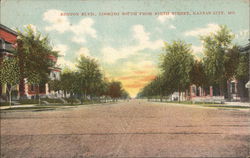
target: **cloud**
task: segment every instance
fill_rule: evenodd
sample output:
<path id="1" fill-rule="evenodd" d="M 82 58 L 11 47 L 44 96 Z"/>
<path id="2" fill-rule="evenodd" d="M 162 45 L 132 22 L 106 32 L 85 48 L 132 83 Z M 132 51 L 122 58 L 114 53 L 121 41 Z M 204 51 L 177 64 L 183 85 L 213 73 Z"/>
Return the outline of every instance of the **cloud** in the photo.
<path id="1" fill-rule="evenodd" d="M 143 60 L 139 62 L 134 62 L 136 63 L 132 62 L 126 62 L 125 64 L 127 67 L 132 69 L 133 70 L 145 70 L 145 68 L 150 68 L 155 67 L 155 65 L 152 61 L 148 60 Z"/>
<path id="2" fill-rule="evenodd" d="M 151 41 L 149 37 L 150 35 L 150 33 L 146 32 L 143 25 L 134 25 L 132 28 L 133 37 L 138 43 L 135 45 L 129 46 L 125 46 L 118 48 L 114 48 L 110 46 L 103 47 L 101 51 L 103 55 L 103 61 L 107 63 L 112 64 L 116 62 L 116 61 L 120 59 L 127 58 L 132 55 L 136 54 L 137 52 L 142 50 L 147 49 L 155 50 L 163 47 L 163 42 L 164 41 L 160 40 Z"/>
<path id="3" fill-rule="evenodd" d="M 76 36 L 78 35 L 74 36 L 73 36 L 71 40 L 71 41 L 76 43 L 81 44 L 86 42 L 86 39 L 84 37 Z"/>
<path id="4" fill-rule="evenodd" d="M 149 39 L 149 37 L 150 33 L 145 32 L 144 27 L 141 25 L 134 25 L 132 28 L 132 29 L 134 33 L 133 35 L 134 39 L 138 40 L 140 44 L 141 43 L 142 44 L 148 41 Z"/>
<path id="5" fill-rule="evenodd" d="M 193 30 L 187 31 L 183 34 L 186 36 L 193 36 L 195 37 L 207 35 L 218 30 L 220 29 L 218 28 L 220 28 L 218 24 L 214 24 L 210 23 L 212 24 L 207 24 L 207 26 L 203 28 L 196 28 Z"/>
<path id="6" fill-rule="evenodd" d="M 154 75 L 156 72 L 156 66 L 153 62 L 148 60 L 145 60 L 141 59 L 143 60 L 133 61 L 135 62 L 130 61 L 124 62 L 122 66 L 125 69 L 122 69 L 122 74 L 127 74 L 123 76 L 120 76 L 116 79 L 121 80 L 133 80 L 141 78 L 143 76 Z"/>
<path id="7" fill-rule="evenodd" d="M 146 84 L 138 83 L 135 83 L 131 84 L 123 85 L 126 86 L 127 88 L 138 89 L 143 88 L 145 85 Z"/>
<path id="8" fill-rule="evenodd" d="M 159 15 L 157 18 L 158 21 L 162 24 L 167 24 L 167 27 L 170 29 L 176 29 L 176 27 L 172 24 L 170 24 L 170 20 L 171 21 L 175 19 L 175 15 L 171 14 L 167 15 Z"/>
<path id="9" fill-rule="evenodd" d="M 139 76 L 121 76 L 123 77 L 118 77 L 118 80 L 133 80 Z"/>
<path id="10" fill-rule="evenodd" d="M 171 29 L 175 29 L 177 28 L 173 25 L 170 25 L 169 28 Z"/>
<path id="11" fill-rule="evenodd" d="M 63 11 L 54 9 L 53 9 L 46 11 L 43 15 L 43 20 L 49 23 L 49 26 L 46 26 L 45 29 L 47 31 L 56 31 L 60 33 L 68 32 L 72 32 L 74 34 L 71 40 L 74 42 L 78 43 L 82 43 L 86 42 L 85 36 L 89 36 L 93 38 L 96 38 L 97 36 L 96 30 L 93 28 L 94 20 L 90 18 L 85 18 L 79 21 L 80 22 L 76 24 L 72 24 L 68 18 L 67 16 L 61 16 L 61 13 L 63 13 Z"/>
<path id="12" fill-rule="evenodd" d="M 149 71 L 143 70 L 137 70 L 133 72 L 136 74 L 144 74 L 148 72 Z"/>
<path id="13" fill-rule="evenodd" d="M 76 52 L 76 56 L 79 58 L 81 56 L 86 56 L 90 57 L 91 56 L 89 52 L 89 49 L 84 47 L 82 47 Z"/>
<path id="14" fill-rule="evenodd" d="M 58 44 L 54 46 L 53 49 L 54 51 L 58 51 L 59 53 L 59 57 L 58 57 L 56 65 L 59 67 L 64 68 L 69 68 L 73 70 L 77 69 L 76 68 L 75 64 L 74 63 L 70 61 L 65 59 L 65 56 L 67 52 L 69 49 L 70 48 L 66 45 L 62 44 Z"/>
<path id="15" fill-rule="evenodd" d="M 200 59 L 203 55 L 203 51 L 204 47 L 201 45 L 202 46 L 198 46 L 192 45 L 193 55 L 197 58 L 195 59 Z"/>
<path id="16" fill-rule="evenodd" d="M 43 20 L 50 23 L 52 25 L 45 27 L 46 32 L 47 31 L 52 31 L 54 30 L 60 32 L 58 33 L 62 33 L 68 30 L 70 30 L 70 23 L 67 17 L 65 16 L 60 16 L 61 12 L 62 13 L 64 12 L 60 10 L 51 9 L 44 13 L 43 18 Z"/>
<path id="17" fill-rule="evenodd" d="M 72 62 L 68 60 L 64 60 L 66 59 L 63 57 L 59 57 L 57 61 L 57 65 L 59 65 L 59 67 L 64 68 L 68 68 L 72 70 L 76 70 L 76 65 Z"/>
<path id="18" fill-rule="evenodd" d="M 59 51 L 59 55 L 64 56 L 66 55 L 66 51 L 68 50 L 68 46 L 67 45 L 59 44 L 57 46 L 56 44 L 53 48 L 54 51 Z"/>
<path id="19" fill-rule="evenodd" d="M 115 62 L 119 59 L 126 58 L 124 57 L 130 56 L 128 55 L 132 52 L 126 50 L 126 48 L 122 48 L 118 49 L 108 46 L 103 48 L 102 49 L 101 51 L 103 55 L 103 61 L 107 63 L 110 63 L 111 64 Z"/>
<path id="20" fill-rule="evenodd" d="M 199 53 L 203 51 L 203 46 L 198 46 L 192 45 L 192 50 L 193 48 L 194 53 Z"/>
<path id="21" fill-rule="evenodd" d="M 148 82 L 153 80 L 156 76 L 157 75 L 151 75 L 145 74 L 147 75 L 143 74 L 145 75 L 137 76 L 138 75 L 126 76 L 118 77 L 117 79 L 121 81 L 127 81 L 127 80 L 139 82 L 141 83 L 142 82 Z"/>
<path id="22" fill-rule="evenodd" d="M 84 35 L 88 35 L 94 38 L 96 38 L 97 37 L 96 32 L 96 30 L 92 28 L 93 23 L 94 25 L 94 20 L 90 18 L 85 18 L 81 20 L 78 24 L 74 25 L 71 26 L 70 29 L 73 33 L 77 35 L 80 34 Z"/>
<path id="23" fill-rule="evenodd" d="M 157 19 L 160 23 L 164 23 L 169 21 L 175 19 L 175 16 L 172 14 L 168 14 L 170 15 L 161 15 L 157 17 Z"/>

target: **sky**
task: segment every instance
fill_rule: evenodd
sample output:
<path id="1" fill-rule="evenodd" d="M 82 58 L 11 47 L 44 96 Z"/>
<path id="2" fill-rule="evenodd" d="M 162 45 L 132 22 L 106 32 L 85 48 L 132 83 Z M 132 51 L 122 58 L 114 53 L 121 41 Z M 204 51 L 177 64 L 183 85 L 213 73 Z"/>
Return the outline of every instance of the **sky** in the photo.
<path id="1" fill-rule="evenodd" d="M 22 30 L 26 25 L 31 25 L 33 29 L 49 36 L 53 49 L 59 51 L 61 56 L 58 59 L 57 64 L 64 68 L 76 69 L 75 65 L 78 58 L 82 55 L 88 56 L 97 60 L 100 65 L 103 72 L 109 80 L 118 80 L 122 82 L 124 88 L 129 92 L 131 96 L 134 96 L 160 72 L 159 67 L 160 56 L 163 52 L 164 41 L 169 43 L 175 40 L 183 40 L 188 43 L 192 44 L 193 54 L 198 58 L 204 56 L 202 52 L 203 48 L 199 37 L 217 31 L 220 25 L 227 25 L 235 35 L 234 43 L 240 45 L 244 45 L 248 42 L 249 36 L 249 0 L 146 0 L 1 0 L 1 23 L 9 28 Z"/>

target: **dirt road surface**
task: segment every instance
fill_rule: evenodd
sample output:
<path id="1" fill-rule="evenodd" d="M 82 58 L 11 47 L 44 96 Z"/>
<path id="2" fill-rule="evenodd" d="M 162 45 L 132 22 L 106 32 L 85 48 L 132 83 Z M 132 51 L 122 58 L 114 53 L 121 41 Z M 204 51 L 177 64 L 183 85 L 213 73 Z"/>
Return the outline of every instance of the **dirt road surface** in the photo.
<path id="1" fill-rule="evenodd" d="M 1 112 L 1 157 L 23 157 L 27 158 L 38 157 L 64 158 L 79 157 L 245 157 L 250 155 L 250 114 L 249 110 L 214 108 L 206 108 L 192 105 L 180 105 L 161 103 L 152 103 L 140 100 L 134 100 L 127 102 L 122 102 L 113 104 L 81 106 L 62 110 L 46 111 Z"/>

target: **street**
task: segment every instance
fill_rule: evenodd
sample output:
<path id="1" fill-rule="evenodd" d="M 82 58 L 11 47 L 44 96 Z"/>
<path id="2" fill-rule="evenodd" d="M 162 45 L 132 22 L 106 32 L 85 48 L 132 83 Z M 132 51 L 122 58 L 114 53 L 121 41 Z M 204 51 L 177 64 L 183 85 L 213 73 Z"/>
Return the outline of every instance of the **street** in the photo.
<path id="1" fill-rule="evenodd" d="M 250 155 L 250 116 L 249 109 L 210 108 L 193 105 L 184 105 L 150 102 L 139 100 L 131 100 L 112 104 L 79 106 L 74 108 L 63 109 L 48 111 L 40 111 L 36 112 L 32 111 L 1 112 L 1 157 L 56 157 L 60 158 L 81 157 L 245 157 Z"/>

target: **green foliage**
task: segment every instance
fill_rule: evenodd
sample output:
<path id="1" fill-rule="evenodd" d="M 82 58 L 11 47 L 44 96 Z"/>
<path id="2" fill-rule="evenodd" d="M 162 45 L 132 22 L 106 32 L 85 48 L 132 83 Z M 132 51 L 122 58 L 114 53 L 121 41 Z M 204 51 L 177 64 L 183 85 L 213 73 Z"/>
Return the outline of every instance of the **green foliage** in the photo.
<path id="1" fill-rule="evenodd" d="M 110 97 L 114 99 L 117 98 L 121 97 L 122 95 L 123 89 L 122 91 L 122 86 L 121 82 L 115 81 L 113 81 L 109 83 L 108 94 Z"/>
<path id="2" fill-rule="evenodd" d="M 211 35 L 201 37 L 201 39 L 203 43 L 205 57 L 204 58 L 205 71 L 207 76 L 208 76 L 209 82 L 211 84 L 215 83 L 220 84 L 220 87 L 223 88 L 223 85 L 226 79 L 227 79 L 226 74 L 226 70 L 225 65 L 227 61 L 226 52 L 230 49 L 231 43 L 234 37 L 232 33 L 230 31 L 226 26 L 220 26 L 220 28 L 217 32 L 210 34 Z"/>
<path id="3" fill-rule="evenodd" d="M 163 72 L 159 75 L 151 82 L 142 89 L 138 95 L 138 97 L 157 97 L 159 96 L 162 100 L 163 96 L 167 96 L 171 94 L 176 91 L 183 91 L 189 87 L 192 82 L 196 79 L 190 77 L 190 74 L 195 73 L 193 65 L 194 65 L 194 58 L 192 54 L 191 45 L 184 43 L 186 42 L 180 41 L 173 41 L 171 44 L 165 43 L 165 47 L 162 49 L 166 52 L 161 56 L 161 60 L 160 67 L 162 71 Z"/>
<path id="4" fill-rule="evenodd" d="M 250 54 L 245 53 L 247 54 L 241 54 L 239 58 L 239 60 L 236 71 L 236 78 L 240 80 L 247 80 L 249 75 L 249 59 L 248 55 Z"/>
<path id="5" fill-rule="evenodd" d="M 221 93 L 219 95 L 223 95 L 227 96 L 225 92 L 229 93 L 226 88 L 227 88 L 226 84 L 228 80 L 236 79 L 242 81 L 247 82 L 249 74 L 249 59 L 248 54 L 240 54 L 238 46 L 231 44 L 234 36 L 230 30 L 225 26 L 221 25 L 219 30 L 206 36 L 202 36 L 201 39 L 204 49 L 204 58 L 201 60 L 194 60 L 191 49 L 190 45 L 189 45 L 182 41 L 175 41 L 171 44 L 165 43 L 164 52 L 166 53 L 161 56 L 161 61 L 160 66 L 162 73 L 158 75 L 159 76 L 143 88 L 138 95 L 138 97 L 160 97 L 169 95 L 178 90 L 182 91 L 187 90 L 191 84 L 205 88 L 212 86 L 215 91 L 214 93 Z"/>
<path id="6" fill-rule="evenodd" d="M 24 27 L 24 32 L 18 31 L 18 37 L 17 41 L 18 45 L 17 54 L 20 61 L 21 77 L 23 78 L 27 78 L 29 82 L 35 84 L 33 83 L 38 84 L 42 82 L 48 81 L 49 71 L 50 73 L 50 67 L 54 66 L 55 62 L 50 59 L 52 56 L 56 57 L 58 56 L 58 52 L 52 51 L 52 47 L 50 45 L 49 40 L 47 36 L 43 37 L 40 32 L 35 32 L 32 29 L 30 25 L 28 25 L 25 29 Z"/>
<path id="7" fill-rule="evenodd" d="M 50 90 L 57 91 L 61 90 L 62 88 L 62 82 L 59 80 L 50 80 L 48 84 L 49 84 L 49 86 Z"/>
<path id="8" fill-rule="evenodd" d="M 171 89 L 180 90 L 185 90 L 190 84 L 190 77 L 189 75 L 192 69 L 192 67 L 194 63 L 194 58 L 192 54 L 191 45 L 184 43 L 186 42 L 180 41 L 173 41 L 173 43 L 171 44 L 165 43 L 165 47 L 164 48 L 165 54 L 163 54 L 162 59 L 160 66 L 162 70 L 166 86 L 170 85 Z"/>
<path id="9" fill-rule="evenodd" d="M 126 91 L 122 89 L 121 96 L 122 99 L 128 99 L 129 97 L 128 91 L 127 93 Z"/>
<path id="10" fill-rule="evenodd" d="M 73 97 L 69 98 L 65 98 L 65 100 L 69 103 L 73 104 L 80 103 L 78 102 L 80 101 L 75 98 L 71 98 Z"/>
<path id="11" fill-rule="evenodd" d="M 17 58 L 15 57 L 11 57 L 9 58 L 5 58 L 1 64 L 0 67 L 0 82 L 1 84 L 5 84 L 7 85 L 7 89 L 9 97 L 8 96 L 9 102 L 9 104 L 12 105 L 11 103 L 12 91 L 15 86 L 19 83 L 20 79 L 20 71 L 18 63 L 19 63 Z"/>
<path id="12" fill-rule="evenodd" d="M 42 98 L 41 101 L 45 101 L 49 103 L 59 103 L 63 104 L 64 102 L 62 100 L 54 98 Z"/>
<path id="13" fill-rule="evenodd" d="M 207 78 L 204 68 L 205 70 L 205 66 L 203 62 L 201 61 L 196 60 L 193 65 L 191 72 L 190 70 L 190 75 L 191 83 L 196 85 L 197 86 L 205 87 L 209 85 L 208 84 L 206 78 Z"/>
<path id="14" fill-rule="evenodd" d="M 229 80 L 234 78 L 235 76 L 236 78 L 237 73 L 237 69 L 239 65 L 241 53 L 239 51 L 239 47 L 235 45 L 230 49 L 228 49 L 227 53 L 225 55 L 225 78 Z"/>
<path id="15" fill-rule="evenodd" d="M 79 85 L 79 74 L 76 72 L 70 71 L 66 71 L 61 74 L 61 80 L 60 82 L 62 83 L 59 83 L 60 89 L 66 92 L 71 94 L 76 93 L 78 93 L 80 91 L 81 85 Z"/>
<path id="16" fill-rule="evenodd" d="M 54 80 L 49 82 L 50 85 L 52 90 L 62 90 L 67 93 L 70 93 L 70 97 L 68 101 L 72 103 L 73 105 L 75 99 L 77 98 L 81 100 L 82 104 L 84 100 L 86 101 L 88 96 L 92 101 L 95 98 L 99 98 L 98 101 L 101 96 L 109 96 L 113 98 L 119 98 L 121 97 L 126 98 L 128 97 L 128 93 L 124 90 L 123 91 L 122 86 L 120 82 L 113 81 L 109 83 L 104 77 L 96 60 L 89 58 L 90 57 L 81 56 L 77 63 L 77 71 L 71 71 L 67 69 L 62 72 L 61 76 L 61 80 L 59 81 Z"/>
<path id="17" fill-rule="evenodd" d="M 87 95 L 93 94 L 97 95 L 97 94 L 101 87 L 102 79 L 102 74 L 100 70 L 99 66 L 96 60 L 89 58 L 90 57 L 81 56 L 79 60 L 77 66 L 80 79 L 79 77 L 80 84 L 83 89 L 84 94 Z"/>
<path id="18" fill-rule="evenodd" d="M 3 84 L 8 84 L 13 86 L 14 85 L 18 84 L 20 79 L 20 72 L 18 64 L 18 59 L 14 57 L 12 57 L 7 59 L 7 58 L 4 59 L 0 66 L 0 82 Z"/>
<path id="19" fill-rule="evenodd" d="M 19 100 L 19 103 L 22 104 L 38 104 L 39 102 L 39 100 L 35 99 L 23 99 Z"/>
<path id="20" fill-rule="evenodd" d="M 11 104 L 8 102 L 0 102 L 0 106 L 9 106 Z M 12 102 L 11 105 L 14 105 Z"/>

